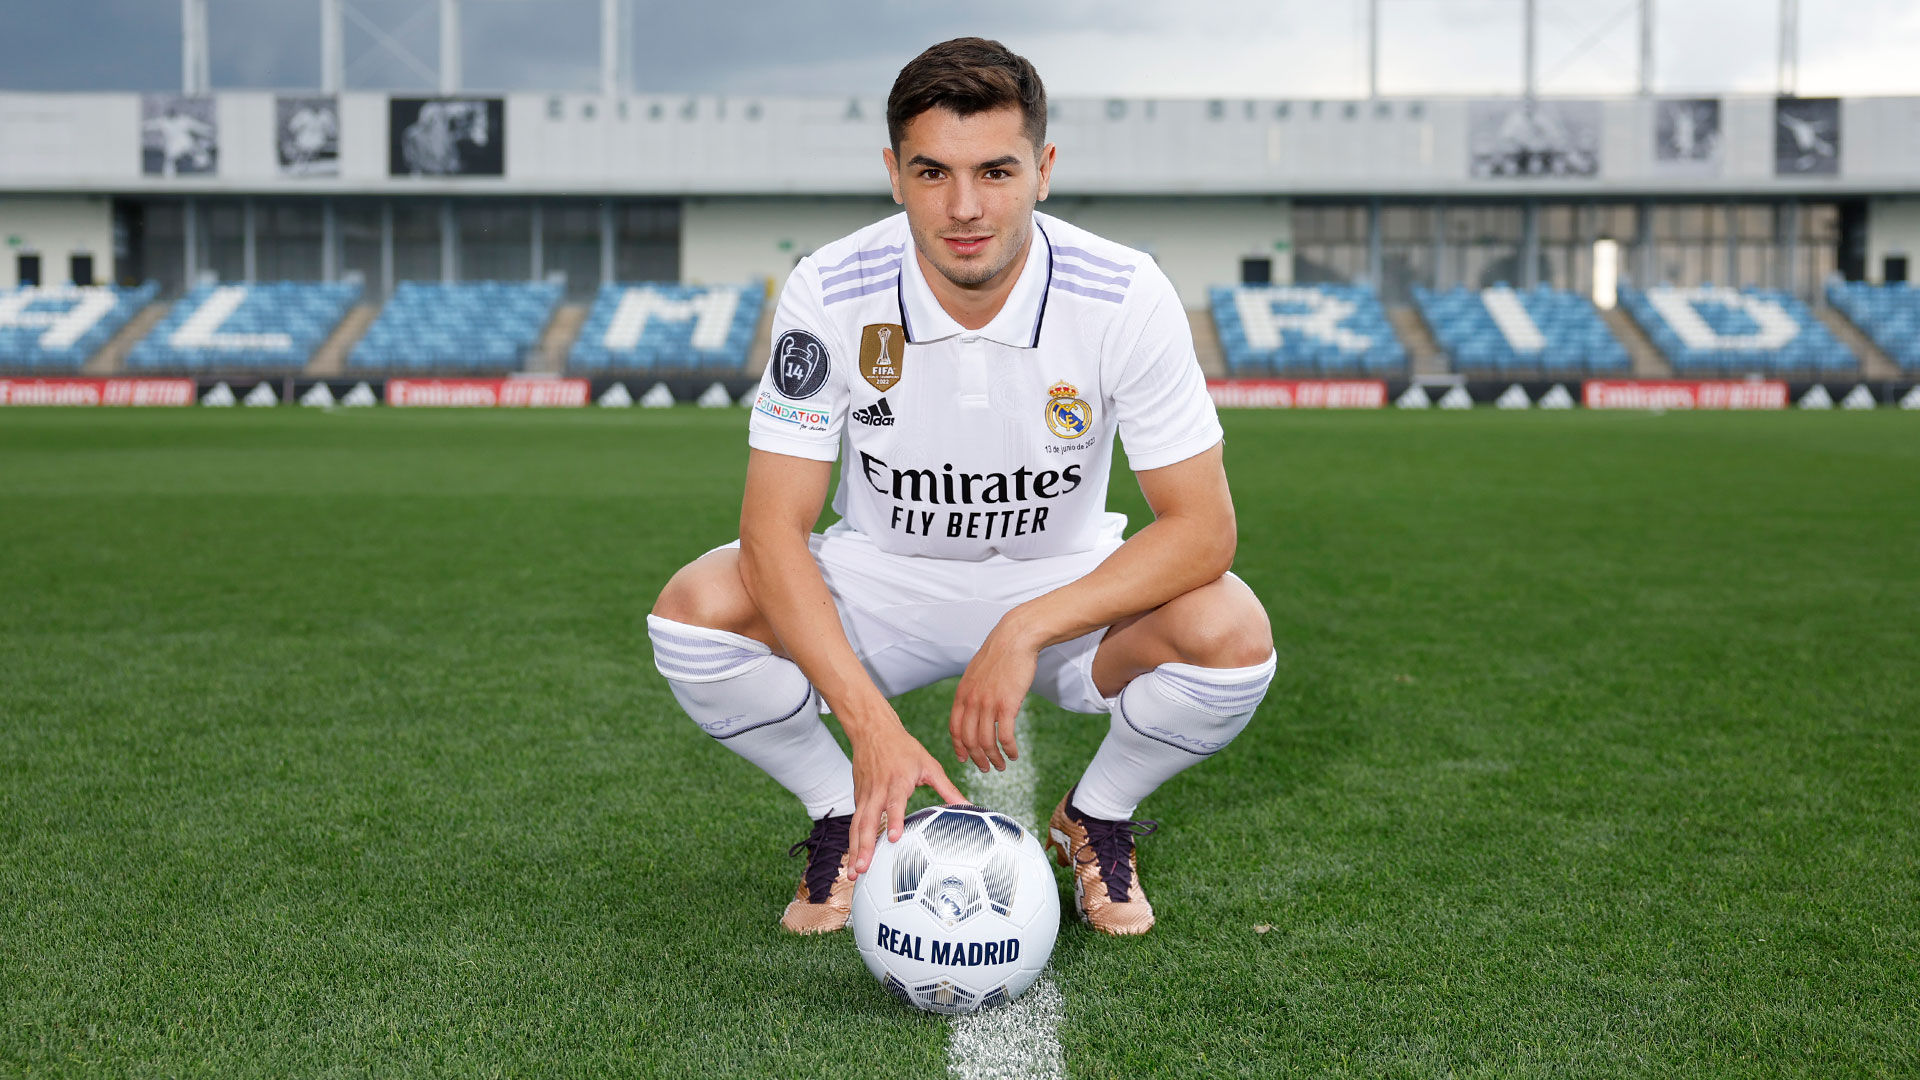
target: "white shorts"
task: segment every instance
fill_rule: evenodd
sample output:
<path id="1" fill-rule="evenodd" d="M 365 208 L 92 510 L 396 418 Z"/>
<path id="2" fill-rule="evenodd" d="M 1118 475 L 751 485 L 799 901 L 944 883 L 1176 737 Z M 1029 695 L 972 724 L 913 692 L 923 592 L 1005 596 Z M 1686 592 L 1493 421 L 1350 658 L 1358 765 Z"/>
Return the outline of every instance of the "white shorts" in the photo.
<path id="1" fill-rule="evenodd" d="M 1049 558 L 1016 560 L 997 556 L 974 562 L 892 554 L 878 549 L 868 537 L 838 523 L 811 537 L 810 547 L 837 608 L 848 642 L 880 690 L 890 697 L 961 674 L 999 619 L 1012 607 L 1083 577 L 1121 545 L 1127 521 L 1122 513 L 1104 513 L 1097 543 L 1091 551 Z M 1074 713 L 1105 714 L 1112 704 L 1097 691 L 1091 671 L 1095 653 L 1107 629 L 1103 628 L 1041 650 L 1032 691 Z"/>

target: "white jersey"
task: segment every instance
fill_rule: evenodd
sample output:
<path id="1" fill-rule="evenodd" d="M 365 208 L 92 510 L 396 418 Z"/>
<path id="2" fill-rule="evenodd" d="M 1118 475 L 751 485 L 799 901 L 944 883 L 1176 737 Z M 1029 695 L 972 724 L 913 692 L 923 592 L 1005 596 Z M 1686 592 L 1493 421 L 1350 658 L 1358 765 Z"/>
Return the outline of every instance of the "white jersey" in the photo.
<path id="1" fill-rule="evenodd" d="M 1037 212 L 1032 245 L 1011 294 L 989 326 L 965 331 L 940 307 L 920 270 L 904 213 L 821 248 L 796 266 L 779 301 L 773 325 L 771 357 L 751 414 L 749 443 L 754 449 L 824 461 L 844 456 L 834 510 L 887 553 L 976 561 L 996 554 L 1021 560 L 1089 551 L 1098 546 L 1116 431 L 1135 472 L 1176 464 L 1216 445 L 1223 435 L 1194 352 L 1189 323 L 1172 285 L 1148 256 Z"/>

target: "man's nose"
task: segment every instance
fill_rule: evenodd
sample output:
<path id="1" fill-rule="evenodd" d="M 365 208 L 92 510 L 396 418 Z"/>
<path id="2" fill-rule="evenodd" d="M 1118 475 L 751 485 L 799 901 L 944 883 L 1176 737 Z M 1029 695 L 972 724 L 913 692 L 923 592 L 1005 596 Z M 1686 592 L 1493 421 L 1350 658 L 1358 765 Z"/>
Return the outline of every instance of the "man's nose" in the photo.
<path id="1" fill-rule="evenodd" d="M 973 221 L 982 215 L 982 206 L 978 191 L 970 178 L 958 178 L 950 188 L 948 212 L 951 219 L 958 221 Z"/>

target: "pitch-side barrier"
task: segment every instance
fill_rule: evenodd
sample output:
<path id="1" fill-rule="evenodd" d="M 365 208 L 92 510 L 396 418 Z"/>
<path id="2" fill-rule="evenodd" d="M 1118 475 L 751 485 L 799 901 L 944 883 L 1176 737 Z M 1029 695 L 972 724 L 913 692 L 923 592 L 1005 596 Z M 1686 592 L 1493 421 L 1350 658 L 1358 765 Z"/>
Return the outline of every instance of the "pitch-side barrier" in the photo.
<path id="1" fill-rule="evenodd" d="M 708 408 L 752 406 L 758 385 L 755 379 L 684 374 L 668 376 L 449 378 L 159 377 L 0 376 L 0 406 L 402 407 L 417 408 L 648 408 L 690 404 Z M 1920 408 L 1920 384 L 1912 381 L 1654 380 L 1476 380 L 1433 376 L 1415 380 L 1323 379 L 1225 379 L 1208 381 L 1209 394 L 1222 409 L 1471 409 L 1755 410 Z"/>

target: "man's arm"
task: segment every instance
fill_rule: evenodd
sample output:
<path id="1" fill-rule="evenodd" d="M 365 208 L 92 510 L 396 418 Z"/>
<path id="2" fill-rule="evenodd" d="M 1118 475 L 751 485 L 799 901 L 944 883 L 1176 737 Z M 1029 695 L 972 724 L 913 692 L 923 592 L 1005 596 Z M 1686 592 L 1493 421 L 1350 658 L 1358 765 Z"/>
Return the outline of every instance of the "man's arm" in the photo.
<path id="1" fill-rule="evenodd" d="M 956 755 L 980 768 L 1005 768 L 1005 758 L 1018 758 L 1014 719 L 1032 683 L 1040 650 L 1150 610 L 1220 577 L 1231 567 L 1237 543 L 1236 520 L 1224 469 L 1222 444 L 1180 462 L 1135 474 L 1155 518 L 1088 574 L 1012 609 L 999 621 L 965 671 L 956 692 L 950 724 Z"/>
<path id="2" fill-rule="evenodd" d="M 908 798 L 918 786 L 930 786 L 947 802 L 966 801 L 931 754 L 906 731 L 888 701 L 872 681 L 847 640 L 830 593 L 809 548 L 809 536 L 823 506 L 831 476 L 831 463 L 753 449 L 750 454 L 741 521 L 741 576 L 748 595 L 773 628 L 785 652 L 828 703 L 851 743 L 855 789 L 853 876 L 867 870 L 883 812 L 891 840 L 900 838 Z"/>

